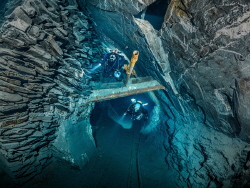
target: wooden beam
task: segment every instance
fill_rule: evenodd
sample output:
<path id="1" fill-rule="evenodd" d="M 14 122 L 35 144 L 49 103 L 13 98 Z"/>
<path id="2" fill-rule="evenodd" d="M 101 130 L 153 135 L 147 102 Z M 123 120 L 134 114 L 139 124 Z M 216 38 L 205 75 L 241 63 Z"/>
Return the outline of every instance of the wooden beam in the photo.
<path id="1" fill-rule="evenodd" d="M 166 88 L 162 85 L 156 85 L 154 86 L 150 86 L 143 88 L 134 89 L 121 92 L 118 92 L 105 95 L 97 96 L 93 96 L 95 97 L 90 98 L 89 102 L 93 102 L 107 100 L 123 97 L 136 94 L 152 91 L 157 90 L 164 89 Z"/>

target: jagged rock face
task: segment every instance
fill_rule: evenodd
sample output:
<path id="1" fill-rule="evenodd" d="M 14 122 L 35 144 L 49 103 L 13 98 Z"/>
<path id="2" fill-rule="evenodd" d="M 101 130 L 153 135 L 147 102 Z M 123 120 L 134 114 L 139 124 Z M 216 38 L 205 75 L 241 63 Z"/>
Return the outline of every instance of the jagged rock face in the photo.
<path id="1" fill-rule="evenodd" d="M 140 56 L 136 68 L 140 75 L 150 75 L 159 80 L 168 88 L 166 93 L 159 91 L 157 94 L 168 119 L 166 123 L 169 134 L 165 144 L 169 152 L 167 163 L 171 170 L 176 170 L 178 175 L 175 183 L 181 187 L 185 186 L 194 187 L 211 187 L 222 186 L 226 187 L 237 186 L 249 182 L 247 175 L 249 171 L 249 144 L 250 139 L 249 120 L 249 91 L 248 81 L 249 73 L 248 67 L 249 59 L 248 53 L 249 27 L 249 11 L 250 5 L 248 1 L 233 2 L 228 0 L 220 2 L 196 0 L 182 1 L 169 1 L 162 27 L 158 32 L 148 21 L 133 16 L 140 12 L 152 2 L 140 0 L 134 0 L 125 5 L 116 1 L 100 1 L 86 2 L 100 35 L 109 44 L 111 40 L 118 49 L 125 49 L 128 56 L 135 49 L 140 51 Z"/>
<path id="2" fill-rule="evenodd" d="M 208 125 L 229 135 L 238 136 L 243 139 L 249 141 L 249 103 L 248 93 L 249 91 L 247 84 L 248 70 L 247 65 L 249 61 L 247 43 L 249 39 L 249 30 L 246 25 L 249 23 L 249 10 L 250 4 L 246 2 L 234 3 L 230 1 L 218 3 L 193 1 L 183 4 L 174 2 L 170 5 L 165 18 L 164 27 L 162 30 L 162 38 L 168 43 L 170 51 L 169 56 L 169 60 L 174 63 L 171 67 L 172 72 L 171 74 L 182 95 L 185 93 L 195 100 L 196 104 L 202 108 L 206 116 L 205 123 Z M 188 84 L 184 83 L 188 80 Z M 177 6 L 181 8 L 174 8 Z"/>
<path id="3" fill-rule="evenodd" d="M 91 92 L 91 86 L 88 85 L 91 76 L 84 73 L 91 69 L 94 61 L 102 54 L 99 42 L 86 16 L 77 9 L 77 5 L 74 1 L 54 0 L 25 0 L 21 5 L 19 1 L 11 1 L 5 15 L 7 19 L 2 26 L 0 36 L 0 149 L 0 159 L 2 168 L 12 177 L 21 182 L 24 182 L 38 173 L 47 165 L 52 161 L 52 144 L 56 155 L 62 157 L 67 156 L 68 161 L 81 160 L 82 166 L 91 149 L 95 147 L 92 136 L 89 121 L 89 115 L 94 104 L 87 103 L 86 99 Z M 61 147 L 61 142 L 65 141 L 65 130 L 74 130 L 82 136 L 84 134 L 84 140 L 78 140 L 86 143 L 88 149 L 82 150 L 85 153 L 77 153 L 68 149 L 74 145 L 71 136 L 67 135 L 68 146 Z M 84 133 L 78 131 L 82 129 Z M 75 134 L 74 137 L 79 136 Z"/>

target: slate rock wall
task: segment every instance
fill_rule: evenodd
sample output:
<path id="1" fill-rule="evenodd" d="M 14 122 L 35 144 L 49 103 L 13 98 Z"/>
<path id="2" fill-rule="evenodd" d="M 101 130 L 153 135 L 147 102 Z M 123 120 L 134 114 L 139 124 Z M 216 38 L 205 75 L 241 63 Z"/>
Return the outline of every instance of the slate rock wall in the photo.
<path id="1" fill-rule="evenodd" d="M 65 122 L 71 122 L 66 125 L 76 124 L 84 129 L 88 129 L 90 133 L 85 135 L 91 145 L 87 146 L 94 148 L 89 121 L 89 115 L 93 105 L 86 102 L 86 99 L 91 92 L 91 86 L 88 85 L 91 78 L 89 71 L 102 53 L 100 47 L 99 41 L 87 17 L 79 11 L 78 7 L 75 1 L 58 0 L 25 0 L 18 6 L 10 2 L 9 13 L 1 29 L 0 38 L 0 157 L 1 165 L 7 174 L 13 178 L 18 182 L 24 182 L 40 172 L 45 166 L 49 164 L 52 160 L 52 145 L 64 123 Z M 71 158 L 72 156 L 69 150 L 67 154 Z M 58 156 L 63 158 L 64 154 Z M 57 151 L 56 145 L 53 148 Z"/>
<path id="2" fill-rule="evenodd" d="M 244 186 L 248 187 L 250 184 L 249 173 L 250 175 L 249 164 L 250 144 L 238 138 L 233 138 L 204 125 L 203 120 L 203 111 L 198 111 L 194 114 L 193 112 L 195 105 L 191 98 L 188 102 L 182 100 L 182 105 L 187 114 L 182 114 L 172 105 L 174 100 L 170 98 L 163 91 L 158 91 L 157 96 L 159 100 L 159 103 L 164 104 L 162 109 L 167 117 L 165 124 L 167 132 L 165 139 L 164 145 L 167 152 L 166 159 L 166 164 L 171 172 L 175 174 L 175 177 L 169 178 L 171 183 L 177 187 L 239 187 Z"/>
<path id="3" fill-rule="evenodd" d="M 206 125 L 231 136 L 238 136 L 244 140 L 249 141 L 249 111 L 248 84 L 247 77 L 249 77 L 248 68 L 249 63 L 247 42 L 249 39 L 249 28 L 247 27 L 249 20 L 249 2 L 245 1 L 237 2 L 230 1 L 218 2 L 219 3 L 211 2 L 191 1 L 182 3 L 174 0 L 170 5 L 165 17 L 165 22 L 162 31 L 162 38 L 166 43 L 165 47 L 169 54 L 169 58 L 171 69 L 171 75 L 181 95 L 187 95 L 195 100 L 196 104 L 202 108 L 205 113 L 205 121 Z"/>

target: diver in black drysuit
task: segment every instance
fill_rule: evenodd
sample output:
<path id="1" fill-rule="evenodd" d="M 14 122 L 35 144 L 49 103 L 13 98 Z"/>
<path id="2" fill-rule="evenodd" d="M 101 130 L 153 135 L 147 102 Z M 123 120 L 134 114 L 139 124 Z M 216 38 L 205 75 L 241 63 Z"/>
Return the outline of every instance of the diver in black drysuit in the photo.
<path id="1" fill-rule="evenodd" d="M 131 118 L 133 122 L 135 120 L 139 120 L 143 119 L 144 121 L 148 120 L 148 112 L 143 106 L 142 102 L 141 101 L 138 101 L 134 102 L 130 105 L 128 109 L 125 113 L 124 115 L 130 114 L 133 117 Z"/>
<path id="2" fill-rule="evenodd" d="M 125 65 L 125 61 L 124 56 L 118 54 L 120 53 L 115 50 L 114 50 L 109 53 L 107 53 L 103 56 L 104 72 L 104 76 L 107 77 L 114 77 L 117 81 L 121 81 L 124 77 L 125 79 L 124 73 L 125 75 L 125 70 L 123 68 L 124 63 Z"/>

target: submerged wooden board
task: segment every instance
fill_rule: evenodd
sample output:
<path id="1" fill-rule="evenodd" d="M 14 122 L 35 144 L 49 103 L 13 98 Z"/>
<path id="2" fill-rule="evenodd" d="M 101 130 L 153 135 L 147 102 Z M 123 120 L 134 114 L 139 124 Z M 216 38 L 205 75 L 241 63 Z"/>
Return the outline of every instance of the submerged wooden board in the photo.
<path id="1" fill-rule="evenodd" d="M 126 96 L 142 93 L 156 90 L 165 89 L 165 87 L 158 82 L 159 81 L 154 80 L 150 77 L 144 77 L 146 78 L 132 79 L 130 84 L 126 87 L 123 85 L 117 84 L 118 87 L 118 85 L 121 87 L 114 88 L 112 87 L 108 88 L 108 84 L 106 82 L 105 87 L 100 86 L 100 89 L 94 90 L 93 89 L 92 93 L 89 97 L 89 102 L 99 101 L 113 99 Z M 115 84 L 111 83 L 110 84 L 112 84 L 109 86 L 113 86 Z M 107 89 L 102 89 L 102 88 L 106 88 Z"/>

